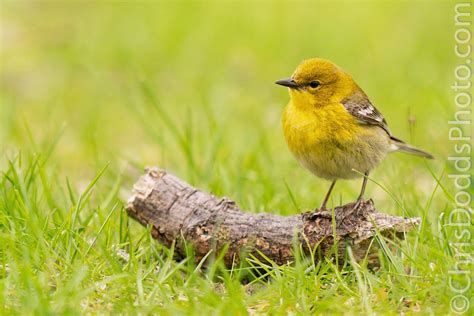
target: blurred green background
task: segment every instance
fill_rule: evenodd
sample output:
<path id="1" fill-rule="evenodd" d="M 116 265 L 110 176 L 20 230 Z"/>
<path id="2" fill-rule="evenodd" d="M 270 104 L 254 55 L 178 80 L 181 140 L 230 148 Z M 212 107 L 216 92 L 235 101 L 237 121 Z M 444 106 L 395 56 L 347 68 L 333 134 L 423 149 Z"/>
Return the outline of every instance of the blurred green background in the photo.
<path id="1" fill-rule="evenodd" d="M 439 159 L 431 165 L 441 165 L 451 148 L 441 145 L 447 140 L 447 120 L 452 110 L 450 88 L 454 61 L 451 5 L 443 2 L 347 2 L 213 2 L 111 3 L 2 3 L 1 140 L 2 151 L 11 156 L 18 150 L 30 150 L 32 146 L 26 127 L 37 144 L 48 143 L 62 131 L 57 147 L 50 161 L 76 182 L 90 177 L 107 162 L 113 163 L 109 171 L 122 172 L 125 165 L 141 168 L 146 165 L 159 165 L 197 184 L 234 197 L 248 207 L 291 209 L 286 193 L 285 180 L 305 209 L 317 204 L 328 183 L 314 178 L 297 164 L 287 149 L 281 132 L 280 115 L 288 99 L 287 92 L 272 82 L 290 75 L 301 60 L 316 56 L 330 59 L 352 74 L 387 119 L 395 135 L 433 153 Z M 373 178 L 403 195 L 406 183 L 410 188 L 414 183 L 421 193 L 432 190 L 433 180 L 420 159 L 399 154 L 390 156 L 373 174 Z M 344 199 L 354 199 L 360 184 L 356 181 L 338 185 Z M 164 120 L 170 119 L 186 143 L 182 147 Z M 155 95 L 159 111 L 147 95 L 147 90 Z M 372 184 L 369 189 L 373 196 L 379 191 Z M 269 191 L 266 182 L 273 182 Z"/>
<path id="2" fill-rule="evenodd" d="M 369 182 L 367 194 L 382 211 L 410 216 L 424 215 L 430 220 L 426 228 L 437 235 L 436 217 L 450 205 L 444 193 L 436 189 L 437 179 L 447 167 L 447 158 L 453 149 L 447 138 L 448 122 L 454 111 L 450 87 L 456 60 L 453 51 L 453 3 L 445 1 L 363 1 L 285 2 L 281 1 L 239 2 L 147 2 L 108 3 L 84 2 L 29 2 L 1 1 L 0 168 L 5 171 L 11 158 L 40 156 L 47 160 L 47 173 L 53 179 L 46 186 L 64 191 L 66 178 L 73 190 L 81 191 L 106 164 L 110 166 L 97 184 L 93 205 L 82 212 L 94 219 L 85 229 L 85 235 L 97 233 L 105 215 L 94 216 L 94 203 L 103 203 L 112 191 L 112 200 L 125 201 L 134 182 L 146 166 L 155 165 L 164 168 L 196 186 L 236 200 L 244 209 L 289 214 L 313 208 L 320 203 L 329 183 L 316 178 L 297 164 L 286 147 L 281 129 L 281 113 L 289 98 L 286 90 L 274 84 L 275 80 L 288 77 L 301 60 L 313 57 L 328 58 L 351 73 L 385 117 L 396 136 L 434 154 L 437 160 L 427 162 L 416 157 L 400 154 L 392 154 L 370 176 L 382 186 Z M 355 200 L 361 181 L 341 181 L 336 187 L 331 205 Z M 424 268 L 437 255 L 438 247 L 431 235 L 426 242 Z M 120 223 L 119 215 L 113 215 L 110 226 Z M 410 293 L 421 293 L 413 286 Z M 134 232 L 143 232 L 137 224 Z"/>

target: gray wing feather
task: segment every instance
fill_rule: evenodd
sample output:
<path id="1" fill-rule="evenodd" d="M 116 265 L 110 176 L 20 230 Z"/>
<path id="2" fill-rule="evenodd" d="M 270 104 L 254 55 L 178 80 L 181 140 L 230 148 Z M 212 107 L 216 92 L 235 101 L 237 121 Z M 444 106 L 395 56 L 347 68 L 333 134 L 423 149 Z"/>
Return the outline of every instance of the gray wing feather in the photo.
<path id="1" fill-rule="evenodd" d="M 375 125 L 380 127 L 391 137 L 393 137 L 389 129 L 386 121 L 384 117 L 370 101 L 366 95 L 362 91 L 358 91 L 352 95 L 342 100 L 341 102 L 350 114 L 354 116 L 361 124 Z"/>

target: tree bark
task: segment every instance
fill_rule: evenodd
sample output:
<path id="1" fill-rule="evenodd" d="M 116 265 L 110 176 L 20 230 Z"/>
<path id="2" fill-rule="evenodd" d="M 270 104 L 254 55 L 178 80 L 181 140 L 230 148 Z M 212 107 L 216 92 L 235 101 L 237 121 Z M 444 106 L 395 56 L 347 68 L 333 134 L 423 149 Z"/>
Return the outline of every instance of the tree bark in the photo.
<path id="1" fill-rule="evenodd" d="M 294 260 L 294 251 L 295 240 L 300 243 L 304 252 L 308 254 L 316 248 L 318 255 L 315 260 L 330 256 L 335 257 L 336 252 L 340 263 L 347 259 L 346 250 L 350 245 L 355 260 L 359 261 L 368 257 L 372 264 L 377 264 L 376 248 L 378 244 L 370 242 L 379 234 L 391 239 L 403 237 L 405 233 L 420 224 L 420 218 L 404 218 L 380 213 L 375 210 L 372 200 L 367 200 L 355 211 L 352 203 L 334 208 L 334 213 L 327 211 L 308 212 L 286 217 L 267 213 L 255 214 L 241 211 L 235 202 L 225 197 L 219 198 L 195 188 L 163 170 L 154 167 L 147 170 L 134 186 L 134 192 L 128 201 L 127 210 L 128 214 L 144 226 L 151 226 L 151 235 L 167 247 L 175 243 L 175 253 L 182 257 L 186 256 L 185 244 L 192 246 L 196 261 L 202 260 L 210 251 L 217 252 L 228 246 L 223 260 L 228 267 L 239 263 L 243 257 L 250 254 L 265 261 L 264 255 L 278 265 L 290 263 Z"/>

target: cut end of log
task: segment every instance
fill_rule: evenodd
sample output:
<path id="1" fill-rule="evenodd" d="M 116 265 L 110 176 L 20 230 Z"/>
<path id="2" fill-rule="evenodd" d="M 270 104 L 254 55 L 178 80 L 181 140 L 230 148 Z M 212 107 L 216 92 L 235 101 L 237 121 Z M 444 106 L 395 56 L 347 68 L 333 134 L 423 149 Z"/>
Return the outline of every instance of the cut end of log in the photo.
<path id="1" fill-rule="evenodd" d="M 405 218 L 377 212 L 372 200 L 366 200 L 355 210 L 353 202 L 337 207 L 332 211 L 324 211 L 310 212 L 286 217 L 265 213 L 257 214 L 241 211 L 233 200 L 226 198 L 219 198 L 195 188 L 163 170 L 156 167 L 150 167 L 134 186 L 134 192 L 128 201 L 127 208 L 128 214 L 144 226 L 152 225 L 152 235 L 160 242 L 168 246 L 175 244 L 177 255 L 185 257 L 184 241 L 193 247 L 198 262 L 210 251 L 219 251 L 226 246 L 228 247 L 224 260 L 229 267 L 237 263 L 246 255 L 250 254 L 262 258 L 261 254 L 278 264 L 286 264 L 293 261 L 294 237 L 300 241 L 307 252 L 317 247 L 321 257 L 330 256 L 335 253 L 334 246 L 337 240 L 337 253 L 340 260 L 344 260 L 347 247 L 350 246 L 355 259 L 360 260 L 375 252 L 375 247 L 371 241 L 378 234 L 391 239 L 404 237 L 404 234 L 420 224 L 420 218 Z M 335 231 L 333 221 L 335 219 Z"/>

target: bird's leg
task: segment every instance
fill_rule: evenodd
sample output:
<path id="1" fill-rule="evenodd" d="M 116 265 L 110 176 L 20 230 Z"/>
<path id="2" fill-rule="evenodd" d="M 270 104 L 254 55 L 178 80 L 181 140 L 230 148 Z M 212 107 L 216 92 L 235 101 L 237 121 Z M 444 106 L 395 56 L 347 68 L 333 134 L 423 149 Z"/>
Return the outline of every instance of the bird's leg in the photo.
<path id="1" fill-rule="evenodd" d="M 328 201 L 332 191 L 335 185 L 336 181 L 335 179 L 331 184 L 329 188 L 328 192 L 327 192 L 322 204 L 319 209 L 321 211 L 326 211 L 326 205 Z"/>
<path id="2" fill-rule="evenodd" d="M 367 171 L 364 175 L 364 177 L 362 185 L 361 191 L 357 200 L 354 206 L 354 209 L 358 209 L 360 206 L 363 200 L 363 197 L 364 195 L 369 173 Z"/>

